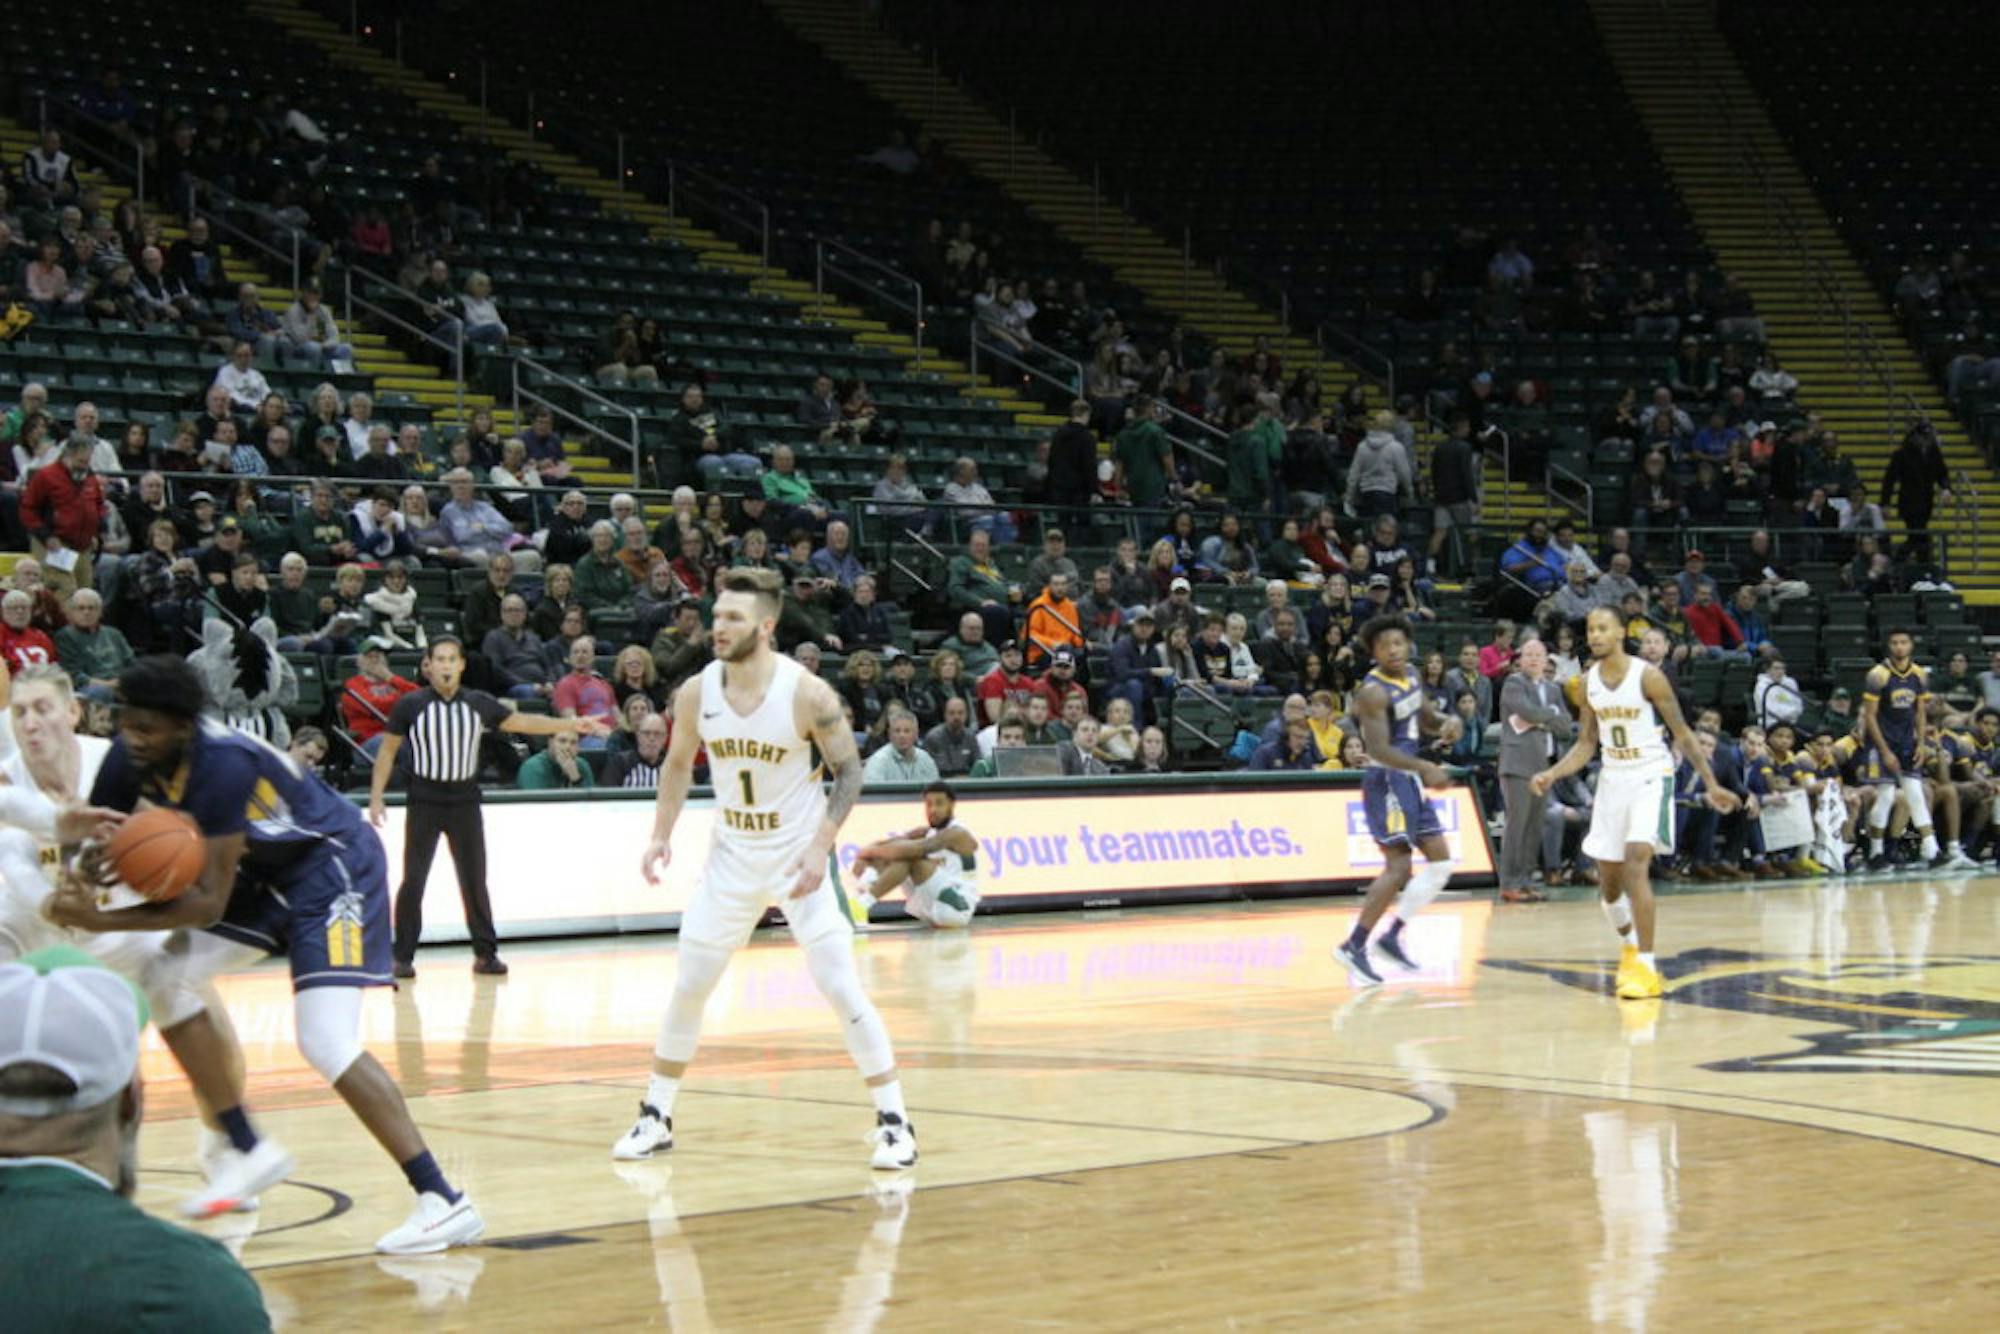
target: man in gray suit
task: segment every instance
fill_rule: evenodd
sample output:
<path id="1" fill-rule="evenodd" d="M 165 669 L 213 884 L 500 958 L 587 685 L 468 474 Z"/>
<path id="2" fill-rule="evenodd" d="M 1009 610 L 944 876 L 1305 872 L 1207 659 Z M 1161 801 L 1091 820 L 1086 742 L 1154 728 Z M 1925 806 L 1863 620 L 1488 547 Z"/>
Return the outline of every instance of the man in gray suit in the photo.
<path id="1" fill-rule="evenodd" d="M 1545 798 L 1535 795 L 1528 780 L 1548 767 L 1575 730 L 1559 688 L 1548 677 L 1549 658 L 1546 647 L 1538 640 L 1529 640 L 1519 651 L 1501 692 L 1498 770 L 1505 812 L 1499 879 L 1501 900 L 1509 902 L 1535 902 L 1542 898 L 1529 882 L 1540 848 Z"/>

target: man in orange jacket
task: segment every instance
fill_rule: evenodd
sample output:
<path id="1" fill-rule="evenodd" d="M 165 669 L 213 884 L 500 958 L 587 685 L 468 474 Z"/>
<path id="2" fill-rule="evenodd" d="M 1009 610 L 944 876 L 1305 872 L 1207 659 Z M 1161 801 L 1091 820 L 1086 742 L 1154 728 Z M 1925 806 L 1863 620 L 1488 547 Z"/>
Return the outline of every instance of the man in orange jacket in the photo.
<path id="1" fill-rule="evenodd" d="M 1080 656 L 1085 651 L 1085 641 L 1081 631 L 1081 615 L 1071 595 L 1069 576 L 1061 571 L 1050 574 L 1048 586 L 1029 605 L 1024 632 L 1027 642 L 1027 661 L 1030 666 L 1044 665 L 1057 648 L 1070 647 Z"/>

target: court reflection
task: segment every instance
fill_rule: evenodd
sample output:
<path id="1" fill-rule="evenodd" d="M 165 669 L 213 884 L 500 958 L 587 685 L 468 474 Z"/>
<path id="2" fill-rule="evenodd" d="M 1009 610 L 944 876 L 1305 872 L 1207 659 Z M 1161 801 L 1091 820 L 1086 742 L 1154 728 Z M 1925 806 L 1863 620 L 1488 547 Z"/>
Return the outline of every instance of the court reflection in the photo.
<path id="1" fill-rule="evenodd" d="M 1671 1111 L 1633 1107 L 1585 1113 L 1580 1120 L 1589 1146 L 1602 1234 L 1600 1256 L 1591 1268 L 1589 1305 L 1592 1324 L 1617 1326 L 1643 1334 L 1659 1293 L 1665 1258 L 1671 1248 L 1679 1214 L 1677 1126 Z"/>
<path id="2" fill-rule="evenodd" d="M 736 1325 L 728 1313 L 758 1309 L 756 1295 L 735 1288 L 761 1287 L 773 1278 L 758 1268 L 745 1268 L 738 1253 L 716 1269 L 723 1283 L 736 1286 L 711 1296 L 695 1240 L 677 1213 L 672 1191 L 672 1167 L 665 1163 L 643 1162 L 616 1165 L 614 1174 L 645 1201 L 647 1229 L 660 1309 L 670 1329 L 692 1333 Z M 874 1181 L 853 1206 L 854 1228 L 861 1233 L 857 1252 L 842 1276 L 838 1293 L 822 1327 L 828 1330 L 864 1334 L 875 1329 L 891 1302 L 904 1231 L 910 1219 L 917 1181 L 912 1174 L 904 1173 Z M 846 1209 L 830 1203 L 820 1208 Z"/>

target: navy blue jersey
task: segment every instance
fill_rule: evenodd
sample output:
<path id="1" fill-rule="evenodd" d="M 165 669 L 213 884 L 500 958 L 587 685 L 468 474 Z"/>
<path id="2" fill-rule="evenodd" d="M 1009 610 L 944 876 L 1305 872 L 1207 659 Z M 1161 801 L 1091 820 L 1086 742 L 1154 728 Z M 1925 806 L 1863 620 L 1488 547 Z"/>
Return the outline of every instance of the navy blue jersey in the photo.
<path id="1" fill-rule="evenodd" d="M 266 876 L 289 869 L 324 848 L 344 848 L 373 835 L 359 809 L 272 745 L 205 719 L 198 723 L 178 772 L 164 778 L 141 773 L 132 761 L 122 738 L 116 739 L 99 772 L 91 793 L 92 804 L 130 812 L 141 799 L 188 812 L 205 837 L 245 835 L 244 868 Z"/>
<path id="2" fill-rule="evenodd" d="M 1379 687 L 1388 697 L 1388 723 L 1392 745 L 1407 754 L 1417 754 L 1421 746 L 1419 719 L 1426 702 L 1426 696 L 1420 679 L 1415 673 L 1403 678 L 1389 676 L 1379 668 L 1372 668 L 1365 676 L 1364 683 Z"/>
<path id="3" fill-rule="evenodd" d="M 1913 763 L 1917 752 L 1924 704 L 1929 695 L 1925 670 L 1913 664 L 1901 671 L 1884 662 L 1869 672 L 1864 685 L 1864 701 L 1875 700 L 1877 724 L 1889 749 L 1903 765 Z"/>

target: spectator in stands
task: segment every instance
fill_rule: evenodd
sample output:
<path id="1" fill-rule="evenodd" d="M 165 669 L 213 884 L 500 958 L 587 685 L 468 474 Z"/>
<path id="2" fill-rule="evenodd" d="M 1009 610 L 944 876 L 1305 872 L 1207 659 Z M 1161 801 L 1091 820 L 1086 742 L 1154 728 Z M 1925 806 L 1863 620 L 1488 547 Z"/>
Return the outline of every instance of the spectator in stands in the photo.
<path id="1" fill-rule="evenodd" d="M 91 441 L 72 437 L 63 447 L 57 462 L 35 469 L 20 497 L 20 521 L 27 531 L 36 557 L 48 571 L 48 583 L 58 595 L 92 585 L 100 529 L 104 523 L 104 484 L 90 472 Z"/>
<path id="2" fill-rule="evenodd" d="M 1118 434 L 1114 447 L 1114 483 L 1118 492 L 1135 507 L 1153 509 L 1163 507 L 1172 492 L 1178 489 L 1176 460 L 1172 441 L 1159 422 L 1163 411 L 1150 395 L 1140 393 L 1134 401 L 1130 420 Z"/>
<path id="3" fill-rule="evenodd" d="M 1797 723 L 1804 711 L 1805 701 L 1796 680 L 1789 675 L 1782 660 L 1774 656 L 1766 662 L 1764 671 L 1756 683 L 1753 696 L 1753 716 L 1756 722 L 1767 730 L 1779 723 Z"/>
<path id="4" fill-rule="evenodd" d="M 234 343 L 229 361 L 219 368 L 214 379 L 214 384 L 226 391 L 231 409 L 246 415 L 258 412 L 264 401 L 273 394 L 270 384 L 253 363 L 254 347 L 248 340 Z"/>
<path id="5" fill-rule="evenodd" d="M 1590 582 L 1587 568 L 1579 561 L 1573 561 L 1568 565 L 1566 583 L 1554 594 L 1553 611 L 1566 624 L 1574 626 L 1581 625 L 1591 611 L 1602 604 L 1599 592 Z"/>
<path id="6" fill-rule="evenodd" d="M 819 496 L 809 478 L 797 469 L 795 452 L 789 445 L 779 444 L 773 449 L 771 468 L 761 477 L 761 488 L 767 499 L 780 509 L 783 523 L 817 529 L 825 524 L 831 512 L 825 500 Z"/>
<path id="7" fill-rule="evenodd" d="M 933 761 L 940 777 L 948 779 L 969 774 L 980 758 L 976 736 L 968 726 L 969 714 L 967 702 L 962 696 L 952 695 L 943 701 L 943 718 L 924 735 L 922 745 Z"/>
<path id="8" fill-rule="evenodd" d="M 633 696 L 643 696 L 652 712 L 660 712 L 667 709 L 670 695 L 659 680 L 657 666 L 647 648 L 635 643 L 625 645 L 615 656 L 610 680 L 620 708 L 624 709 Z"/>
<path id="9" fill-rule="evenodd" d="M 1719 464 L 1728 457 L 1731 446 L 1741 440 L 1742 432 L 1728 422 L 1725 412 L 1719 409 L 1710 414 L 1707 424 L 1695 434 L 1689 446 L 1689 454 L 1693 458 Z"/>
<path id="10" fill-rule="evenodd" d="M 357 390 L 347 401 L 345 419 L 340 422 L 350 457 L 358 459 L 367 452 L 367 437 L 374 424 L 372 395 Z"/>
<path id="11" fill-rule="evenodd" d="M 868 511 L 883 518 L 918 527 L 919 531 L 928 532 L 931 526 L 925 493 L 909 476 L 907 457 L 901 453 L 892 453 L 887 459 L 883 476 L 875 482 Z"/>
<path id="12" fill-rule="evenodd" d="M 572 564 L 590 550 L 589 522 L 587 518 L 587 501 L 582 492 L 572 490 L 564 494 L 551 518 L 542 549 L 545 560 L 552 564 Z"/>
<path id="13" fill-rule="evenodd" d="M 989 778 L 998 776 L 997 750 L 1024 748 L 1028 744 L 1026 723 L 1020 715 L 1011 714 L 995 725 L 994 753 L 985 755 L 974 764 L 968 776 L 972 778 Z"/>
<path id="14" fill-rule="evenodd" d="M 883 745 L 870 756 L 864 768 L 864 781 L 868 783 L 925 783 L 937 781 L 941 775 L 940 767 L 931 753 L 918 745 L 919 729 L 917 717 L 905 709 L 892 705 L 886 716 L 887 744 Z"/>
<path id="15" fill-rule="evenodd" d="M 1845 495 L 1845 504 L 1841 511 L 1841 531 L 1882 534 L 1888 529 L 1881 505 L 1871 502 L 1865 485 L 1857 483 L 1849 487 Z"/>
<path id="16" fill-rule="evenodd" d="M 1948 505 L 1954 502 L 1951 472 L 1938 441 L 1935 429 L 1927 417 L 1920 417 L 1904 435 L 1884 470 L 1881 505 L 1885 508 L 1894 506 L 1906 529 L 1910 532 L 1912 545 L 1929 546 L 1928 527 L 1939 496 Z"/>
<path id="17" fill-rule="evenodd" d="M 1395 415 L 1380 410 L 1370 419 L 1368 431 L 1359 444 L 1349 468 L 1346 489 L 1346 501 L 1349 511 L 1363 518 L 1396 513 L 1400 506 L 1414 500 L 1414 480 L 1408 451 L 1394 433 Z"/>
<path id="18" fill-rule="evenodd" d="M 831 581 L 842 590 L 851 594 L 857 582 L 868 573 L 854 552 L 849 525 L 842 519 L 833 519 L 826 524 L 824 545 L 811 556 L 811 568 L 818 577 Z"/>
<path id="19" fill-rule="evenodd" d="M 499 309 L 493 295 L 493 284 L 489 274 L 475 270 L 468 276 L 459 306 L 464 323 L 466 341 L 485 347 L 504 347 L 510 342 L 510 330 Z"/>
<path id="20" fill-rule="evenodd" d="M 635 589 L 646 583 L 653 566 L 667 562 L 668 557 L 658 547 L 651 545 L 643 520 L 635 516 L 625 520 L 622 526 L 622 542 L 617 551 L 617 558 L 624 567 Z M 688 591 L 698 596 L 706 591 L 706 561 L 698 533 L 694 533 L 695 543 L 691 557 L 684 546 L 682 554 L 698 577 L 698 583 Z"/>
<path id="21" fill-rule="evenodd" d="M 820 443 L 826 443 L 844 432 L 850 434 L 856 428 L 844 420 L 832 376 L 820 371 L 815 377 L 809 390 L 801 396 L 794 410 L 794 419 L 800 425 L 815 430 Z"/>
<path id="22" fill-rule="evenodd" d="M 1108 566 L 1100 566 L 1092 571 L 1090 591 L 1078 602 L 1079 628 L 1083 635 L 1087 649 L 1108 650 L 1116 640 L 1125 621 L 1125 608 L 1116 595 L 1112 569 Z"/>
<path id="23" fill-rule="evenodd" d="M 1316 747 L 1310 727 L 1304 720 L 1286 724 L 1281 739 L 1260 744 L 1245 767 L 1252 771 L 1306 771 L 1320 768 L 1323 758 Z"/>
<path id="24" fill-rule="evenodd" d="M 450 497 L 438 516 L 451 545 L 465 561 L 481 565 L 489 563 L 497 553 L 512 551 L 519 568 L 531 572 L 541 568 L 541 555 L 530 547 L 521 546 L 521 539 L 506 518 L 490 504 L 476 497 L 474 479 L 469 471 L 459 468 L 447 472 L 444 477 Z"/>
<path id="25" fill-rule="evenodd" d="M 581 761 L 578 735 L 571 732 L 558 732 L 550 737 L 546 748 L 523 763 L 517 773 L 515 785 L 520 790 L 574 790 L 589 789 L 595 786 L 594 774 L 589 764 Z"/>
<path id="26" fill-rule="evenodd" d="M 1525 292 L 1533 287 L 1535 267 L 1531 259 L 1522 252 L 1516 237 L 1505 238 L 1486 267 L 1488 276 L 1518 291 Z"/>
<path id="27" fill-rule="evenodd" d="M 58 660 L 56 646 L 47 633 L 32 624 L 35 607 L 34 595 L 15 587 L 0 598 L 0 657 L 9 672 L 17 674 L 26 667 L 41 664 L 55 664 Z"/>
<path id="28" fill-rule="evenodd" d="M 39 143 L 25 151 L 19 165 L 16 177 L 29 204 L 38 209 L 48 211 L 77 200 L 82 193 L 82 186 L 76 175 L 74 158 L 64 150 L 61 132 L 51 128 L 43 130 Z"/>
<path id="29" fill-rule="evenodd" d="M 1727 610 L 1716 601 L 1714 584 L 1712 580 L 1706 583 L 1695 583 L 1692 602 L 1685 608 L 1685 619 L 1694 639 L 1702 646 L 1707 657 L 1732 661 L 1750 661 L 1752 654 L 1746 646 L 1741 628 Z"/>
<path id="30" fill-rule="evenodd" d="M 831 590 L 827 584 L 808 575 L 795 576 L 789 587 L 789 594 L 782 603 L 778 629 L 781 644 L 788 647 L 809 641 L 840 652 L 844 648 L 835 627 Z"/>
<path id="31" fill-rule="evenodd" d="M 184 237 L 172 246 L 167 256 L 167 268 L 195 300 L 198 314 L 227 304 L 235 294 L 235 285 L 228 275 L 221 248 L 212 238 L 207 220 L 197 215 L 188 221 Z"/>
<path id="32" fill-rule="evenodd" d="M 1711 595 L 1711 600 L 1719 590 L 1715 578 L 1707 573 L 1704 553 L 1692 549 L 1684 556 L 1684 569 L 1676 575 L 1675 580 L 1683 607 L 1692 604 L 1697 590 L 1705 587 Z"/>
<path id="33" fill-rule="evenodd" d="M 287 363 L 315 369 L 325 365 L 337 371 L 353 361 L 353 348 L 340 340 L 338 327 L 331 312 L 324 306 L 318 286 L 312 282 L 302 285 L 280 322 L 284 356 Z"/>
<path id="34" fill-rule="evenodd" d="M 568 672 L 557 681 L 552 692 L 551 701 L 559 717 L 594 717 L 602 720 L 608 728 L 615 730 L 619 717 L 616 696 L 611 684 L 595 670 L 595 641 L 590 635 L 577 635 L 568 646 L 566 656 Z M 603 748 L 603 738 L 592 737 L 584 740 L 583 749 Z"/>
<path id="35" fill-rule="evenodd" d="M 21 268 L 20 288 L 26 308 L 45 319 L 80 311 L 89 292 L 81 274 L 73 281 L 62 261 L 62 246 L 58 239 L 49 236 L 40 243 L 36 258 Z"/>
<path id="36" fill-rule="evenodd" d="M 1053 652 L 1065 647 L 1081 651 L 1087 647 L 1081 629 L 1081 614 L 1070 594 L 1070 576 L 1059 568 L 1050 575 L 1046 588 L 1029 604 L 1024 628 L 1029 666 L 1040 666 Z"/>
<path id="37" fill-rule="evenodd" d="M 955 526 L 963 526 L 975 532 L 988 532 L 994 539 L 1004 543 L 1012 543 L 1019 534 L 1011 515 L 995 508 L 994 498 L 980 479 L 977 462 L 968 457 L 961 457 L 954 462 L 950 481 L 941 490 L 940 502 L 951 508 L 950 517 Z"/>
<path id="38" fill-rule="evenodd" d="M 1298 690 L 1303 676 L 1308 648 L 1300 634 L 1297 613 L 1288 607 L 1276 613 L 1271 632 L 1259 638 L 1252 650 L 1260 671 L 1260 684 L 1270 689 L 1285 692 Z"/>
<path id="39" fill-rule="evenodd" d="M 598 344 L 595 375 L 599 383 L 619 387 L 631 385 L 653 388 L 659 385 L 659 372 L 639 342 L 637 314 L 629 309 L 619 311 Z"/>
<path id="40" fill-rule="evenodd" d="M 701 528 L 692 528 L 681 534 L 678 552 L 670 563 L 670 570 L 684 595 L 700 598 L 708 596 L 714 568 L 708 553 L 706 539 Z M 637 520 L 627 520 L 628 524 Z"/>
<path id="41" fill-rule="evenodd" d="M 947 569 L 945 596 L 947 607 L 962 613 L 976 613 L 985 624 L 985 640 L 995 643 L 1011 638 L 1013 626 L 1012 604 L 1022 596 L 1020 586 L 1008 583 L 991 557 L 992 537 L 986 528 L 974 528 L 970 534 L 965 552 L 953 558 Z"/>
<path id="42" fill-rule="evenodd" d="M 1544 519 L 1530 519 L 1519 539 L 1502 556 L 1500 566 L 1503 572 L 1526 586 L 1532 599 L 1537 600 L 1552 595 L 1563 583 L 1566 577 L 1565 560 L 1552 546 L 1548 525 Z"/>
<path id="43" fill-rule="evenodd" d="M 708 630 L 703 626 L 699 602 L 683 601 L 675 610 L 673 623 L 661 629 L 651 640 L 649 650 L 655 666 L 657 683 L 669 698 L 678 685 L 708 664 L 712 656 Z"/>
<path id="44" fill-rule="evenodd" d="M 225 318 L 225 330 L 233 343 L 246 343 L 252 346 L 256 358 L 269 360 L 276 354 L 281 326 L 278 318 L 263 307 L 255 283 L 244 282 L 237 285 L 237 299 Z"/>
<path id="45" fill-rule="evenodd" d="M 665 451 L 655 461 L 655 485 L 666 489 L 682 479 L 699 480 L 712 485 L 721 476 L 754 476 L 760 467 L 754 457 L 725 449 L 723 438 L 727 430 L 718 410 L 707 402 L 702 385 L 693 382 L 683 389 L 677 409 L 665 426 Z"/>
<path id="46" fill-rule="evenodd" d="M 999 645 L 997 665 L 978 680 L 977 694 L 985 721 L 996 722 L 1004 709 L 1010 706 L 1024 708 L 1030 697 L 1042 695 L 1037 683 L 1024 673 L 1021 645 L 1010 639 Z"/>
<path id="47" fill-rule="evenodd" d="M 620 750 L 613 754 L 606 766 L 603 785 L 608 788 L 657 790 L 671 730 L 669 718 L 657 711 L 652 711 L 635 728 L 635 745 L 630 751 Z"/>
<path id="48" fill-rule="evenodd" d="M 893 633 L 885 607 L 876 598 L 877 587 L 875 577 L 864 572 L 854 582 L 849 603 L 841 609 L 836 620 L 836 628 L 842 642 L 850 652 L 859 649 L 881 650 L 893 644 Z"/>
<path id="49" fill-rule="evenodd" d="M 1762 319 L 1756 316 L 1753 298 L 1736 273 L 1724 273 L 1722 285 L 1714 294 L 1709 303 L 1715 317 L 1715 332 L 1722 339 L 1746 339 L 1761 343 L 1765 340 L 1765 327 Z"/>
<path id="50" fill-rule="evenodd" d="M 351 464 L 346 475 L 368 481 L 399 485 L 412 479 L 406 455 L 393 452 L 389 428 L 380 422 L 369 427 L 366 438 L 365 452 Z"/>
<path id="51" fill-rule="evenodd" d="M 1836 431 L 1826 430 L 1807 446 L 1803 460 L 1802 481 L 1808 487 L 1823 487 L 1830 497 L 1845 497 L 1850 489 L 1861 482 L 1855 463 L 1841 453 L 1839 436 Z"/>
<path id="52" fill-rule="evenodd" d="M 1073 590 L 1078 586 L 1081 578 L 1079 568 L 1068 552 L 1066 535 L 1059 528 L 1051 527 L 1044 531 L 1042 551 L 1028 562 L 1023 587 L 1026 592 L 1038 593 L 1046 588 L 1053 574 L 1060 573 L 1067 577 Z"/>
<path id="53" fill-rule="evenodd" d="M 330 482 L 320 480 L 313 484 L 309 506 L 298 510 L 292 521 L 291 547 L 303 554 L 310 563 L 318 565 L 333 565 L 354 559 L 357 551 L 349 537 L 345 516 L 334 508 L 335 490 Z"/>
<path id="54" fill-rule="evenodd" d="M 618 531 L 609 520 L 601 520 L 590 527 L 591 549 L 574 567 L 574 590 L 577 600 L 586 611 L 621 610 L 630 605 L 635 591 L 630 573 L 617 555 Z"/>
<path id="55" fill-rule="evenodd" d="M 120 630 L 102 623 L 104 604 L 98 593 L 92 588 L 78 588 L 67 603 L 68 623 L 57 630 L 53 638 L 59 663 L 70 676 L 79 696 L 105 703 L 113 702 L 117 676 L 137 656 Z"/>
<path id="56" fill-rule="evenodd" d="M 1047 502 L 1058 507 L 1065 523 L 1084 523 L 1098 488 L 1098 439 L 1090 424 L 1093 409 L 1087 400 L 1079 398 L 1071 402 L 1068 421 L 1058 428 L 1050 438 L 1049 473 L 1047 483 Z"/>
<path id="57" fill-rule="evenodd" d="M 509 595 L 516 568 L 512 555 L 502 552 L 487 564 L 484 580 L 467 592 L 461 612 L 461 623 L 467 643 L 482 644 L 487 634 L 502 623 L 502 604 Z"/>
<path id="58" fill-rule="evenodd" d="M 390 713 L 401 698 L 418 690 L 418 684 L 393 672 L 387 659 L 388 643 L 383 639 L 371 637 L 361 642 L 356 673 L 344 681 L 339 706 L 343 727 L 371 762 L 381 745 L 381 736 Z"/>
<path id="59" fill-rule="evenodd" d="M 1205 578 L 1218 580 L 1233 586 L 1253 584 L 1260 580 L 1261 574 L 1257 553 L 1250 539 L 1245 535 L 1241 521 L 1234 513 L 1226 512 L 1220 518 L 1217 531 L 1201 541 L 1194 568 Z"/>
<path id="60" fill-rule="evenodd" d="M 1642 531 L 1664 530 L 1673 528 L 1686 521 L 1680 486 L 1668 470 L 1666 455 L 1657 450 L 1647 453 L 1630 486 L 1631 526 Z"/>

